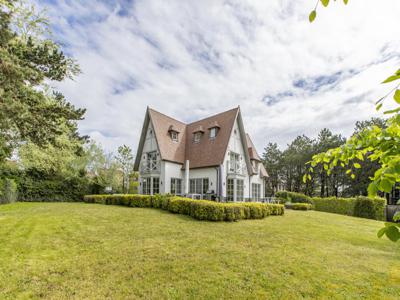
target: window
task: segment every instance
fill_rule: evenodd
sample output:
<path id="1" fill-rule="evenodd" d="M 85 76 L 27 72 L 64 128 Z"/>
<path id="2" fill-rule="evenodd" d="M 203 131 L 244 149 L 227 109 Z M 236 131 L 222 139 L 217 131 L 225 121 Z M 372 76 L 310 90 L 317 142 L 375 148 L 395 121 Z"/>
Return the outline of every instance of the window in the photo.
<path id="1" fill-rule="evenodd" d="M 252 183 L 252 200 L 260 200 L 261 195 L 260 193 L 261 189 L 261 185 L 260 184 Z"/>
<path id="2" fill-rule="evenodd" d="M 201 132 L 195 132 L 194 135 L 194 142 L 196 143 L 200 142 L 201 136 Z"/>
<path id="3" fill-rule="evenodd" d="M 189 193 L 194 194 L 206 194 L 209 188 L 209 179 L 207 178 L 197 178 L 195 179 L 190 179 L 189 186 Z"/>
<path id="4" fill-rule="evenodd" d="M 203 178 L 203 194 L 206 194 L 208 192 L 209 186 L 209 179 L 207 178 Z"/>
<path id="5" fill-rule="evenodd" d="M 146 195 L 150 195 L 151 192 L 150 189 L 151 178 L 143 178 L 142 183 L 142 193 Z"/>
<path id="6" fill-rule="evenodd" d="M 182 180 L 178 178 L 171 178 L 171 194 L 177 195 L 181 195 L 182 193 Z"/>
<path id="7" fill-rule="evenodd" d="M 216 127 L 214 127 L 210 129 L 210 136 L 209 134 L 210 139 L 214 139 L 216 137 L 218 128 Z"/>
<path id="8" fill-rule="evenodd" d="M 243 201 L 244 191 L 244 180 L 238 179 L 236 179 L 236 201 Z"/>
<path id="9" fill-rule="evenodd" d="M 158 177 L 154 177 L 152 178 L 153 184 L 153 195 L 155 194 L 159 194 L 160 191 L 159 186 L 160 181 Z"/>
<path id="10" fill-rule="evenodd" d="M 157 151 L 147 152 L 147 159 L 146 161 L 148 171 L 157 170 Z"/>
<path id="11" fill-rule="evenodd" d="M 171 131 L 171 138 L 174 142 L 178 142 L 178 132 L 174 131 Z"/>
<path id="12" fill-rule="evenodd" d="M 234 199 L 234 179 L 227 179 L 227 200 L 229 201 L 233 201 Z"/>
<path id="13" fill-rule="evenodd" d="M 229 157 L 230 157 L 229 166 L 229 172 L 232 173 L 241 173 L 241 167 L 240 156 L 238 153 L 230 152 Z"/>

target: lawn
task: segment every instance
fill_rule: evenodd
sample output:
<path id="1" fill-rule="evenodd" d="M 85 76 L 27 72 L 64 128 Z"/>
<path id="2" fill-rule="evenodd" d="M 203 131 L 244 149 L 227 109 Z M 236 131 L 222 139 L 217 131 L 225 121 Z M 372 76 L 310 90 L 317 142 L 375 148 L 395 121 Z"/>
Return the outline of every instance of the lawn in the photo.
<path id="1" fill-rule="evenodd" d="M 359 298 L 398 299 L 400 292 L 400 243 L 395 244 L 376 237 L 376 231 L 381 227 L 382 222 L 312 211 L 287 211 L 285 216 L 275 216 L 260 220 L 250 220 L 231 223 L 200 222 L 187 217 L 159 210 L 77 203 L 17 203 L 0 206 L 0 291 L 2 299 L 30 298 L 71 299 L 107 299 L 144 298 L 158 299 L 175 298 L 181 299 L 250 298 L 288 299 L 305 298 Z"/>

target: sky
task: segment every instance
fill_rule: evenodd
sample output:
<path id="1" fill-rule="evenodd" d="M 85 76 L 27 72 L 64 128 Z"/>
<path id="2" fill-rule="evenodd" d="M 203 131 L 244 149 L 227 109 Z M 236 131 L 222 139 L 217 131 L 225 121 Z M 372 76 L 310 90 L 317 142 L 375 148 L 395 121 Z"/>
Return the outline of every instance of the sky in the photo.
<path id="1" fill-rule="evenodd" d="M 390 90 L 392 86 L 379 84 L 400 67 L 400 0 L 350 0 L 346 7 L 341 0 L 331 3 L 328 8 L 318 7 L 316 21 L 310 25 L 308 15 L 315 5 L 315 1 L 297 0 L 225 0 L 161 0 L 109 1 L 101 0 L 79 1 L 31 0 L 41 9 L 45 9 L 51 24 L 54 39 L 61 44 L 65 53 L 74 57 L 80 65 L 82 73 L 74 79 L 52 84 L 73 104 L 87 109 L 86 117 L 79 125 L 79 130 L 101 144 L 109 151 L 115 151 L 119 145 L 126 144 L 136 150 L 147 106 L 187 123 L 240 105 L 246 131 L 250 134 L 260 154 L 268 142 L 276 142 L 283 148 L 298 135 L 305 134 L 314 138 L 322 128 L 329 128 L 334 132 L 348 136 L 352 133 L 355 121 L 383 115 L 375 110 L 374 102 Z M 387 99 L 385 106 L 390 109 L 392 99 Z"/>

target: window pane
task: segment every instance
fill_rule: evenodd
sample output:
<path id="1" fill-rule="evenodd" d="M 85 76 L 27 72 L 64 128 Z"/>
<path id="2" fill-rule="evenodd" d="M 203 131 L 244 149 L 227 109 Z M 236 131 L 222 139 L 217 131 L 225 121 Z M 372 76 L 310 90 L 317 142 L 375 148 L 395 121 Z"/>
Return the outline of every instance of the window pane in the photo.
<path id="1" fill-rule="evenodd" d="M 229 201 L 233 201 L 234 193 L 234 180 L 232 179 L 228 179 L 227 182 L 227 200 Z"/>
<path id="2" fill-rule="evenodd" d="M 193 194 L 194 192 L 195 194 L 195 181 L 194 179 L 190 179 L 190 184 L 189 193 Z"/>
<path id="3" fill-rule="evenodd" d="M 239 201 L 243 201 L 243 195 L 244 185 L 244 181 L 242 180 L 237 179 L 236 182 L 236 200 Z"/>
<path id="4" fill-rule="evenodd" d="M 208 178 L 204 178 L 203 181 L 203 194 L 206 194 L 209 188 L 209 180 Z"/>
<path id="5" fill-rule="evenodd" d="M 171 178 L 171 187 L 170 191 L 171 189 L 171 194 L 176 194 L 176 185 L 175 178 Z"/>
<path id="6" fill-rule="evenodd" d="M 158 177 L 154 177 L 153 180 L 153 194 L 159 194 L 159 179 Z"/>
<path id="7" fill-rule="evenodd" d="M 176 179 L 176 194 L 181 195 L 182 193 L 181 188 L 182 184 L 182 180 L 180 179 Z"/>

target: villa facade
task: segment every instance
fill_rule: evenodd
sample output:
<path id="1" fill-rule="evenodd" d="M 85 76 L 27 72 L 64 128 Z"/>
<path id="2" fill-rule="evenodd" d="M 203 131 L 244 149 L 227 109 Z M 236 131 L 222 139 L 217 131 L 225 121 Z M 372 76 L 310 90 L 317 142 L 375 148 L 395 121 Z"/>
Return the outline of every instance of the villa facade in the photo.
<path id="1" fill-rule="evenodd" d="M 265 181 L 268 175 L 254 146 L 249 136 L 244 129 L 240 107 L 188 124 L 181 122 L 152 109 L 147 108 L 135 162 L 135 171 L 139 171 L 139 189 L 141 194 L 162 194 L 167 193 L 202 199 L 207 199 L 221 201 L 257 201 L 265 197 Z"/>

